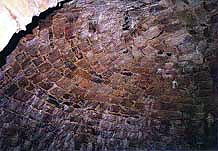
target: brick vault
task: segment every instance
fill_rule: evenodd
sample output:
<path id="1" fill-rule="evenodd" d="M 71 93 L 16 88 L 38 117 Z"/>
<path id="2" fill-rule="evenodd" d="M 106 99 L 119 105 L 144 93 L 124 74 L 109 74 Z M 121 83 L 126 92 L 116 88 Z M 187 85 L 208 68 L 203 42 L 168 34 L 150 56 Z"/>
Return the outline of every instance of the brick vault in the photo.
<path id="1" fill-rule="evenodd" d="M 182 1 L 158 0 L 143 0 L 139 1 L 129 0 L 79 0 L 66 3 L 61 9 L 55 11 L 39 21 L 39 25 L 33 29 L 33 33 L 22 37 L 13 51 L 7 58 L 7 63 L 0 68 L 0 150 L 5 151 L 78 151 L 110 151 L 161 150 L 218 149 L 218 129 L 217 125 L 218 109 L 217 87 L 218 83 L 218 42 L 217 35 L 218 19 L 217 0 L 203 1 L 186 0 Z"/>

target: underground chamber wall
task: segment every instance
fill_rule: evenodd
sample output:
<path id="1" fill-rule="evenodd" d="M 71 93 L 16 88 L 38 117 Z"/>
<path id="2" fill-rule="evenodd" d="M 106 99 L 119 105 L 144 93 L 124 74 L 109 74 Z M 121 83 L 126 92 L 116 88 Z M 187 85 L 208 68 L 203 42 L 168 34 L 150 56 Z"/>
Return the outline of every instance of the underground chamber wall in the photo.
<path id="1" fill-rule="evenodd" d="M 32 32 L 21 36 L 16 47 L 7 57 L 7 63 L 0 69 L 0 125 L 1 129 L 0 136 L 0 150 L 137 150 L 152 150 L 217 149 L 217 89 L 216 50 L 217 46 L 216 37 L 217 18 L 215 2 L 200 3 L 196 5 L 186 4 L 184 8 L 172 3 L 164 3 L 164 1 L 155 1 L 151 3 L 144 3 L 137 1 L 114 1 L 109 2 L 105 1 L 95 1 L 87 2 L 79 1 L 74 4 L 66 4 L 61 8 L 41 19 Z M 209 30 L 209 35 L 204 33 Z"/>

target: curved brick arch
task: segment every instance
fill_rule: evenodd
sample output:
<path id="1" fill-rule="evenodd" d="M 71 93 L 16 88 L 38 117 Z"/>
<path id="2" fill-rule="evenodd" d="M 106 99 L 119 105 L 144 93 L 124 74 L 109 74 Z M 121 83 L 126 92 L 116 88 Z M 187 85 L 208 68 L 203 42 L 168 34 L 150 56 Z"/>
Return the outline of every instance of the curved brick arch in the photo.
<path id="1" fill-rule="evenodd" d="M 216 147 L 216 134 L 212 133 L 211 138 L 205 136 L 211 129 L 205 124 L 207 109 L 211 108 L 216 111 L 216 95 L 213 91 L 214 80 L 211 75 L 210 68 L 206 60 L 210 60 L 212 49 L 217 46 L 215 42 L 204 42 L 212 37 L 207 37 L 202 33 L 203 27 L 199 22 L 204 22 L 202 18 L 212 13 L 210 3 L 203 5 L 208 5 L 207 11 L 199 5 L 186 8 L 188 10 L 174 10 L 170 8 L 175 5 L 156 1 L 149 3 L 142 3 L 135 1 L 114 1 L 109 2 L 105 1 L 78 1 L 76 5 L 66 4 L 62 8 L 41 21 L 32 33 L 21 39 L 16 48 L 8 58 L 7 64 L 1 68 L 0 77 L 0 111 L 1 143 L 0 148 L 4 150 L 128 150 L 152 150 L 209 149 Z M 214 16 L 210 34 L 214 39 L 216 23 Z M 198 10 L 203 13 L 197 14 Z"/>

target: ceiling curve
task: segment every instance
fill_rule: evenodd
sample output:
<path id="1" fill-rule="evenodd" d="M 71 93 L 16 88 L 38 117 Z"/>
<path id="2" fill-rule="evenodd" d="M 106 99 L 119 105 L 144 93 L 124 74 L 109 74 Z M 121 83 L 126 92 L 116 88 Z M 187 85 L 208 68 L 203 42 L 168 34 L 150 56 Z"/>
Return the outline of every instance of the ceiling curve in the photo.
<path id="1" fill-rule="evenodd" d="M 7 45 L 13 34 L 22 30 L 25 30 L 27 24 L 31 23 L 32 19 L 33 16 L 37 16 L 42 12 L 48 9 L 49 8 L 55 7 L 61 0 L 1 0 L 0 3 L 0 17 L 2 21 L 0 24 L 0 50 L 1 52 L 6 45 Z"/>

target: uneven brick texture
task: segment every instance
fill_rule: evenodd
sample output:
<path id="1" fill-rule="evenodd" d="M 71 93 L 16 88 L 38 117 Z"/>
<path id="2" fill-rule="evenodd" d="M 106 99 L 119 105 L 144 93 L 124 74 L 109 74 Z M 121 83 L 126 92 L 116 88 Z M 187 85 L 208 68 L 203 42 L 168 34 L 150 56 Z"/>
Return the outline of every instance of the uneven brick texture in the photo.
<path id="1" fill-rule="evenodd" d="M 199 0 L 194 2 L 158 0 L 131 1 L 113 0 L 89 0 L 66 3 L 63 8 L 50 15 L 45 19 L 40 21 L 39 26 L 33 30 L 33 34 L 23 37 L 14 51 L 7 57 L 7 64 L 0 69 L 0 150 L 5 151 L 37 151 L 41 150 L 58 151 L 72 151 L 76 150 L 85 151 L 107 151 L 163 150 L 216 149 L 218 142 L 217 135 L 218 100 L 217 96 L 218 76 L 218 55 L 217 50 L 218 41 L 217 34 L 218 20 L 217 1 L 204 2 Z"/>

